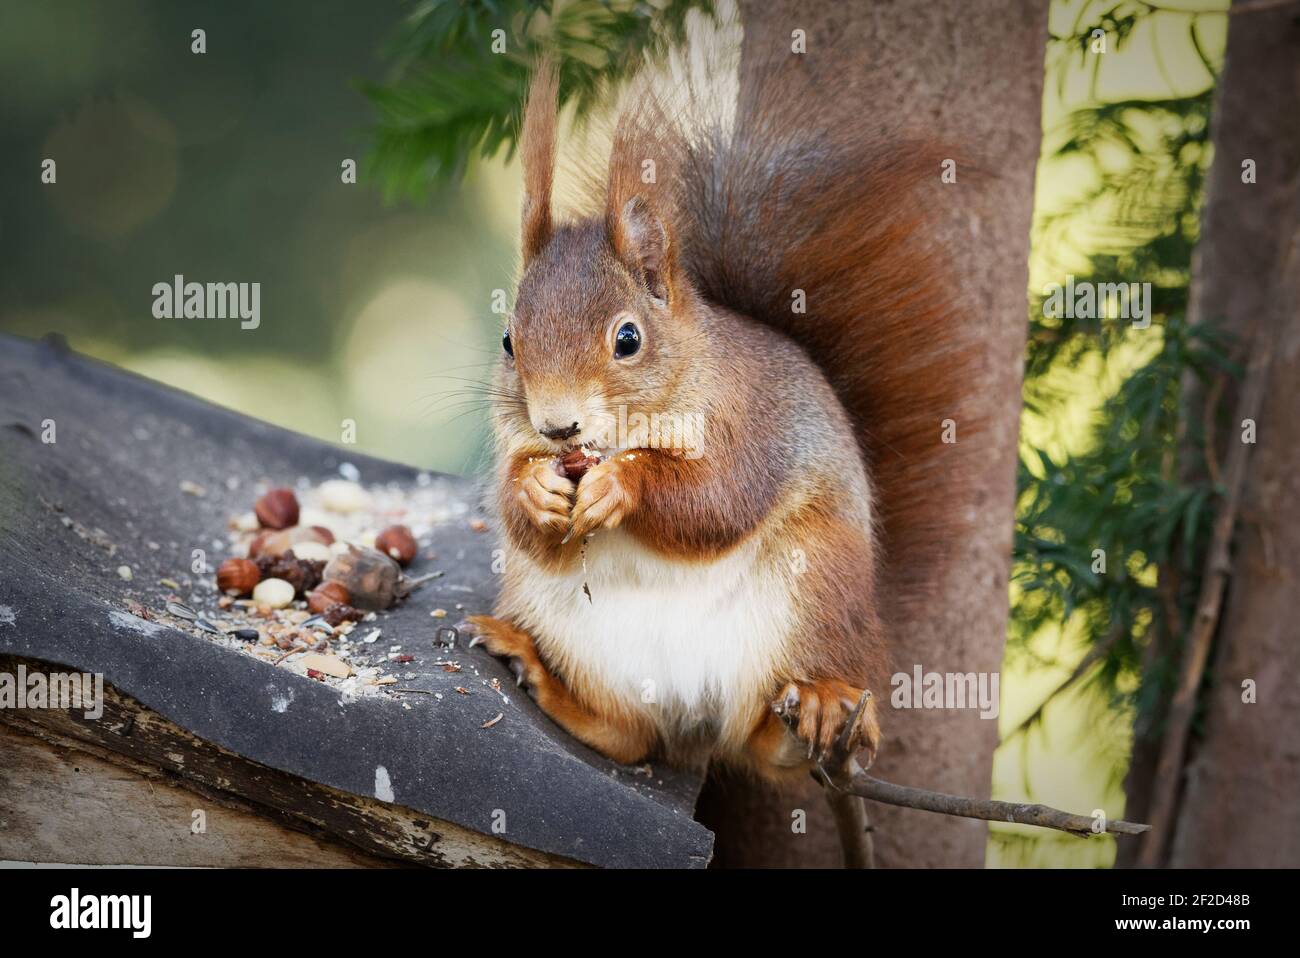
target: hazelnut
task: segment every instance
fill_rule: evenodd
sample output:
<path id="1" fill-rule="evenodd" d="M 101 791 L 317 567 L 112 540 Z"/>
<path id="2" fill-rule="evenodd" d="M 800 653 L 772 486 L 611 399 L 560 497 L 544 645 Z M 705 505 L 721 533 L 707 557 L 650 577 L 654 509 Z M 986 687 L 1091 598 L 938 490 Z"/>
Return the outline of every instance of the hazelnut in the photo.
<path id="1" fill-rule="evenodd" d="M 335 581 L 325 581 L 307 595 L 308 606 L 310 611 L 317 614 L 324 613 L 332 604 L 350 604 L 351 596 L 347 589 L 342 583 Z"/>
<path id="2" fill-rule="evenodd" d="M 240 596 L 248 595 L 260 581 L 261 573 L 255 562 L 240 558 L 231 558 L 222 562 L 217 571 L 216 577 L 217 585 L 221 591 Z"/>
<path id="3" fill-rule="evenodd" d="M 264 532 L 253 539 L 249 546 L 249 558 L 263 556 L 278 557 L 291 550 L 297 553 L 299 545 L 313 543 L 328 546 L 333 538 L 329 531 L 313 527 L 294 526 L 286 529 Z M 311 556 L 299 556 L 306 559 Z"/>
<path id="4" fill-rule="evenodd" d="M 257 500 L 255 507 L 256 516 L 263 527 L 271 529 L 285 529 L 296 525 L 299 517 L 299 504 L 293 491 L 289 488 L 279 487 L 270 490 Z"/>
<path id="5" fill-rule="evenodd" d="M 572 450 L 559 460 L 559 470 L 561 474 L 572 481 L 577 482 L 593 467 L 602 461 L 600 456 L 587 453 L 585 449 L 579 447 Z"/>
<path id="6" fill-rule="evenodd" d="M 382 530 L 375 539 L 375 548 L 398 562 L 401 566 L 405 567 L 415 558 L 418 548 L 416 541 L 409 528 L 404 525 L 392 525 Z"/>
<path id="7" fill-rule="evenodd" d="M 293 600 L 295 595 L 295 587 L 290 583 L 280 578 L 269 578 L 260 581 L 253 591 L 253 600 L 272 609 L 286 608 Z"/>

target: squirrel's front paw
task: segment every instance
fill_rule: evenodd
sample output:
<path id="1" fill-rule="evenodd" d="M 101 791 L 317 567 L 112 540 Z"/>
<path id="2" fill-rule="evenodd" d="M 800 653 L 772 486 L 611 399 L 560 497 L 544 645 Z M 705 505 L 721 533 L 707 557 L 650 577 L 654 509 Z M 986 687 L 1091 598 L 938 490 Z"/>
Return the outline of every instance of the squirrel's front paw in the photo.
<path id="1" fill-rule="evenodd" d="M 557 473 L 553 459 L 537 459 L 527 464 L 521 471 L 517 481 L 517 498 L 521 509 L 533 525 L 544 532 L 557 533 L 568 527 L 571 498 L 574 488 L 574 482 Z"/>
<path id="2" fill-rule="evenodd" d="M 593 467 L 584 475 L 578 486 L 577 497 L 572 512 L 572 522 L 568 538 L 578 538 L 599 528 L 615 529 L 626 517 L 635 505 L 635 498 L 626 478 L 626 465 L 615 457 Z"/>

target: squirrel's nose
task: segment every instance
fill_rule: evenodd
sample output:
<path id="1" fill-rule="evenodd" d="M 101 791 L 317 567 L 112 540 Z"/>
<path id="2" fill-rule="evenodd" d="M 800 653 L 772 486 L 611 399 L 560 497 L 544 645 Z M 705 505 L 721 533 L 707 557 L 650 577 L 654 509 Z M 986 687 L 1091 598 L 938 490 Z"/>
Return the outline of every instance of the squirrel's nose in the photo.
<path id="1" fill-rule="evenodd" d="M 539 430 L 543 436 L 553 440 L 567 440 L 579 434 L 581 430 L 580 423 L 576 421 L 565 427 L 559 427 L 553 426 L 548 422 L 544 427 Z"/>

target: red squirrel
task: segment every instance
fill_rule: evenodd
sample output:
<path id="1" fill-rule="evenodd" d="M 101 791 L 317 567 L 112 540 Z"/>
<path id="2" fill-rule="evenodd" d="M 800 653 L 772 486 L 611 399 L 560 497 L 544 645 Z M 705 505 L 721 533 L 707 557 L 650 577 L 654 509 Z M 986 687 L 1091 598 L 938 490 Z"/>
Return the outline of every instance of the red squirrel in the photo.
<path id="1" fill-rule="evenodd" d="M 495 615 L 471 618 L 474 641 L 505 660 L 545 713 L 575 737 L 614 761 L 724 762 L 772 781 L 808 773 L 830 756 L 875 755 L 881 733 L 876 699 L 889 674 L 880 595 L 882 583 L 906 583 L 906 569 L 882 577 L 892 542 L 939 544 L 918 499 L 928 470 L 941 469 L 943 419 L 957 408 L 941 331 L 949 318 L 933 279 L 935 266 L 916 242 L 918 184 L 941 175 L 938 155 L 913 144 L 893 143 L 872 123 L 815 137 L 787 132 L 766 119 L 765 106 L 781 95 L 778 69 L 750 85 L 728 128 L 684 119 L 643 91 L 618 116 L 598 213 L 563 223 L 553 212 L 557 125 L 557 78 L 543 66 L 534 78 L 522 121 L 522 271 L 493 386 L 497 465 L 492 497 L 508 547 Z M 643 426 L 656 415 L 674 422 L 691 415 L 704 425 L 698 449 L 664 448 Z"/>

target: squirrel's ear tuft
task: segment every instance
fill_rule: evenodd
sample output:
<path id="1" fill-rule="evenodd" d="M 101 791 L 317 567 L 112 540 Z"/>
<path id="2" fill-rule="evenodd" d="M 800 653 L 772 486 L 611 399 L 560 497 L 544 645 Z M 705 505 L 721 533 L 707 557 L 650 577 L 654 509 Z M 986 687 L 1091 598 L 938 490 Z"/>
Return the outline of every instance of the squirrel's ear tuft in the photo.
<path id="1" fill-rule="evenodd" d="M 667 302 L 674 287 L 675 233 L 676 212 L 679 202 L 675 192 L 682 160 L 683 139 L 647 81 L 629 91 L 622 106 L 612 140 L 605 200 L 605 216 L 609 240 L 620 261 L 639 276 L 654 297 Z"/>
<path id="2" fill-rule="evenodd" d="M 611 243 L 619 259 L 640 277 L 653 296 L 666 302 L 669 298 L 670 268 L 672 253 L 670 234 L 664 223 L 646 201 L 641 196 L 633 196 L 615 213 L 610 216 L 609 229 Z"/>
<path id="3" fill-rule="evenodd" d="M 558 118 L 558 78 L 554 63 L 547 57 L 538 63 L 529 92 L 523 118 L 521 137 L 521 159 L 523 171 L 524 189 L 521 222 L 521 247 L 525 267 L 550 240 L 552 230 L 551 198 L 556 154 L 556 129 Z"/>

